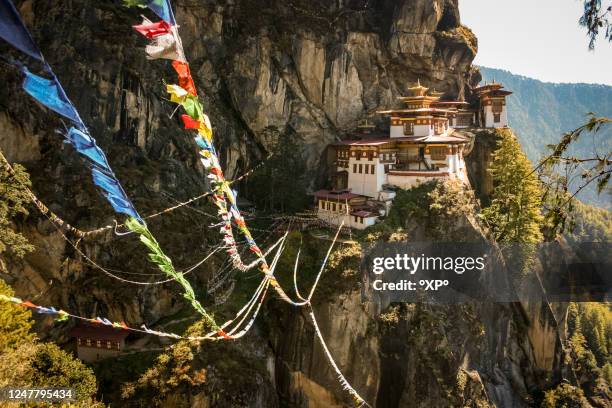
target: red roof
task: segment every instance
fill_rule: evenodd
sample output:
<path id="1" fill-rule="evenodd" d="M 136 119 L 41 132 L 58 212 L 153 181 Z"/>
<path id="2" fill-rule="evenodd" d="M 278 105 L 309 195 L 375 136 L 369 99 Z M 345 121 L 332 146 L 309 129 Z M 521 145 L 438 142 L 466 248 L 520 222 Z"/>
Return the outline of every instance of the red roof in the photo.
<path id="1" fill-rule="evenodd" d="M 313 193 L 315 197 L 336 200 L 348 200 L 359 197 L 364 197 L 360 195 L 352 193 L 349 191 L 344 191 L 338 192 L 330 190 L 320 190 Z"/>
<path id="2" fill-rule="evenodd" d="M 74 327 L 70 332 L 71 337 L 87 338 L 95 340 L 101 340 L 120 341 L 126 338 L 129 333 L 127 330 L 110 327 L 101 324 L 96 326 L 84 325 Z"/>

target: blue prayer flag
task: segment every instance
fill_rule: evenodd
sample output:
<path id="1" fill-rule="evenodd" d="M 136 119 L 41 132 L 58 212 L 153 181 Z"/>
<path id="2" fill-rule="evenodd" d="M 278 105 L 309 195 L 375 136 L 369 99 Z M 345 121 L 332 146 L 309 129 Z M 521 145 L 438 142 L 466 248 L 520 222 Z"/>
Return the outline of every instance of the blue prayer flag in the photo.
<path id="1" fill-rule="evenodd" d="M 140 217 L 129 200 L 126 196 L 118 181 L 114 178 L 104 173 L 99 169 L 94 167 L 92 170 L 93 182 L 104 191 L 104 195 L 111 204 L 116 212 L 123 213 L 128 215 L 141 221 Z"/>
<path id="2" fill-rule="evenodd" d="M 89 135 L 73 127 L 71 127 L 68 132 L 67 136 L 68 140 L 78 152 L 85 156 L 98 166 L 109 172 L 111 171 L 108 162 L 104 153 L 96 144 L 95 140 Z"/>
<path id="3" fill-rule="evenodd" d="M 42 104 L 76 123 L 81 123 L 79 116 L 74 107 L 68 99 L 57 81 L 46 79 L 31 73 L 24 66 L 23 70 L 25 77 L 23 84 L 23 89 L 32 97 Z"/>
<path id="4" fill-rule="evenodd" d="M 0 0 L 0 37 L 24 53 L 38 60 L 42 60 L 42 56 L 38 48 L 34 42 L 30 34 L 11 0 Z"/>

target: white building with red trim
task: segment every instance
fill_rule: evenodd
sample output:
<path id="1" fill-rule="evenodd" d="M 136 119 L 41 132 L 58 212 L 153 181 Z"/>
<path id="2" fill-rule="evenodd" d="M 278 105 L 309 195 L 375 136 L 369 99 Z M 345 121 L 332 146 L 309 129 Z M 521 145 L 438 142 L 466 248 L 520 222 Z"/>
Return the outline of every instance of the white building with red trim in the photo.
<path id="1" fill-rule="evenodd" d="M 373 136 L 371 132 L 374 126 L 366 124 L 359 127 L 365 131 L 362 139 L 342 141 L 331 146 L 335 152 L 334 171 L 332 175 L 333 189 L 314 192 L 318 217 L 337 226 L 344 220 L 344 225 L 361 230 L 374 224 L 379 217 L 388 213 L 397 188 L 408 189 L 432 180 L 456 179 L 469 184 L 464 157 L 471 147 L 472 140 L 469 133 L 461 132 L 463 128 L 478 127 L 479 123 L 486 127 L 497 127 L 508 126 L 504 98 L 512 92 L 504 90 L 501 84 L 485 85 L 474 90 L 480 99 L 480 109 L 470 109 L 468 102 L 440 100 L 440 93 L 429 92 L 427 88 L 418 83 L 409 89 L 409 96 L 399 98 L 404 104 L 403 108 L 376 112 L 390 118 L 390 129 L 388 135 Z"/>

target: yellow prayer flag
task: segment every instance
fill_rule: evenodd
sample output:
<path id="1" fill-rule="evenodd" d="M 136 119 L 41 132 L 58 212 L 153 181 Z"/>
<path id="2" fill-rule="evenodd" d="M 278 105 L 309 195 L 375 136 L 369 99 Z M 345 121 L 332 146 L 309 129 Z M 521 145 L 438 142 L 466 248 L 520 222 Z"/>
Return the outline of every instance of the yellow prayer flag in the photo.
<path id="1" fill-rule="evenodd" d="M 172 102 L 180 104 L 183 103 L 188 93 L 186 90 L 181 87 L 177 85 L 171 84 L 166 87 L 167 91 L 170 95 L 171 99 Z"/>

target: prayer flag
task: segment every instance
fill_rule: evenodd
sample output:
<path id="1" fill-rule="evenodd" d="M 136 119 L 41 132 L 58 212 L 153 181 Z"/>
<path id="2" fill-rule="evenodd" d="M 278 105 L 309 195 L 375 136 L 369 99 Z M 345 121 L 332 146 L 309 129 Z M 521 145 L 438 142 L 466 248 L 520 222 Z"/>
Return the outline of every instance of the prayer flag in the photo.
<path id="1" fill-rule="evenodd" d="M 164 21 L 154 23 L 149 20 L 145 18 L 142 24 L 138 25 L 134 25 L 133 28 L 141 34 L 149 39 L 152 39 L 158 36 L 170 33 L 170 25 Z"/>
<path id="2" fill-rule="evenodd" d="M 38 60 L 42 60 L 42 56 L 39 50 L 11 0 L 0 0 L 0 37 L 24 53 Z"/>
<path id="3" fill-rule="evenodd" d="M 82 123 L 79 116 L 71 102 L 67 98 L 60 84 L 55 80 L 49 80 L 31 73 L 25 67 L 21 70 L 25 73 L 25 78 L 23 84 L 23 88 L 26 92 L 40 103 L 78 124 Z"/>
<path id="4" fill-rule="evenodd" d="M 176 39 L 172 33 L 156 36 L 150 44 L 145 47 L 145 51 L 148 59 L 160 59 L 179 60 L 183 59 L 181 56 Z"/>
<path id="5" fill-rule="evenodd" d="M 185 129 L 199 129 L 200 127 L 200 122 L 191 118 L 189 115 L 183 114 L 181 117 L 184 123 Z"/>
<path id="6" fill-rule="evenodd" d="M 184 99 L 188 96 L 188 92 L 179 86 L 177 85 L 167 85 L 166 88 L 167 92 L 170 94 L 170 98 L 172 102 L 176 103 L 181 104 L 186 100 Z"/>
<path id="7" fill-rule="evenodd" d="M 188 63 L 183 61 L 175 60 L 172 65 L 178 75 L 179 81 L 180 86 L 191 94 L 197 97 L 197 92 L 190 71 Z"/>
<path id="8" fill-rule="evenodd" d="M 188 94 L 183 101 L 182 105 L 188 115 L 195 120 L 199 121 L 203 119 L 204 114 L 203 107 L 196 96 Z"/>
<path id="9" fill-rule="evenodd" d="M 73 127 L 69 129 L 67 137 L 69 141 L 78 152 L 85 156 L 98 166 L 110 172 L 110 167 L 104 153 L 96 144 L 95 140 L 89 135 Z"/>

